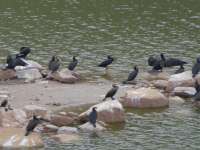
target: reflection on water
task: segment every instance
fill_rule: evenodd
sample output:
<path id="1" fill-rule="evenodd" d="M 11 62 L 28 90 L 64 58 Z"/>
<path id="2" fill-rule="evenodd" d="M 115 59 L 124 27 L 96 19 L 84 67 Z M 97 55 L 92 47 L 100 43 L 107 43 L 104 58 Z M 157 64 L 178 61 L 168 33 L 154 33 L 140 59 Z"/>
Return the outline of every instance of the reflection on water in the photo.
<path id="1" fill-rule="evenodd" d="M 200 13 L 199 8 L 200 4 L 200 0 L 113 0 L 46 0 L 38 1 L 8 0 L 1 0 L 0 9 L 0 61 L 5 62 L 5 56 L 9 53 L 16 53 L 21 46 L 30 46 L 33 50 L 30 58 L 36 60 L 46 66 L 52 55 L 59 55 L 62 61 L 62 68 L 66 67 L 73 55 L 78 56 L 80 64 L 77 68 L 85 79 L 92 81 L 107 80 L 122 81 L 127 78 L 127 75 L 134 65 L 138 65 L 141 71 L 148 69 L 146 61 L 149 54 L 157 54 L 161 51 L 175 57 L 183 59 L 190 63 L 185 68 L 189 69 L 200 51 Z M 127 112 L 127 120 L 123 127 L 118 130 L 109 131 L 94 138 L 84 134 L 82 140 L 77 143 L 62 145 L 55 145 L 47 141 L 48 149 L 84 149 L 161 149 L 200 149 L 199 124 L 199 111 L 194 110 L 191 106 L 192 104 L 188 103 L 179 107 L 170 107 L 163 110 L 141 113 L 140 111 Z M 102 68 L 95 67 L 108 55 L 111 55 L 116 59 L 109 70 L 111 73 L 103 74 Z"/>

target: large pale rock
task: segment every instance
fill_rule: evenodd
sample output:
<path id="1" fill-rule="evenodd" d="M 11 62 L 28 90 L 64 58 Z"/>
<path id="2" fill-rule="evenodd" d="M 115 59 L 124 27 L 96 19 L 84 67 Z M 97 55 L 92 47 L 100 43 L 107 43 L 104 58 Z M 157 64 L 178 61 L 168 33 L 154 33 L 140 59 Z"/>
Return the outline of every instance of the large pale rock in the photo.
<path id="1" fill-rule="evenodd" d="M 96 122 L 96 127 L 95 127 L 90 123 L 88 122 L 80 126 L 79 127 L 81 131 L 89 132 L 94 131 L 102 131 L 106 130 L 104 127 L 97 123 Z"/>
<path id="2" fill-rule="evenodd" d="M 49 75 L 49 78 L 63 83 L 74 83 L 78 81 L 79 79 L 78 77 L 79 75 L 75 73 L 68 70 L 68 69 L 64 69 L 59 72 L 55 72 Z"/>
<path id="3" fill-rule="evenodd" d="M 24 136 L 25 134 L 25 130 L 21 128 L 0 128 L 0 134 L 1 132 L 0 139 L 0 149 L 16 149 L 33 148 L 40 148 L 44 146 L 43 142 L 39 134 L 33 133 L 32 133 L 28 136 Z"/>
<path id="4" fill-rule="evenodd" d="M 55 125 L 59 127 L 71 125 L 73 125 L 75 121 L 74 118 L 70 117 L 71 116 L 59 115 L 52 115 L 50 120 L 51 124 Z"/>
<path id="5" fill-rule="evenodd" d="M 15 70 L 9 69 L 5 69 L 7 70 L 0 70 L 0 80 L 4 80 L 15 79 L 17 76 Z"/>
<path id="6" fill-rule="evenodd" d="M 60 143 L 72 143 L 77 141 L 80 140 L 80 136 L 77 134 L 57 134 L 59 135 L 55 135 L 51 136 L 52 139 Z"/>
<path id="7" fill-rule="evenodd" d="M 185 97 L 185 98 L 192 97 L 196 94 L 196 89 L 193 87 L 176 87 L 173 92 L 176 96 Z"/>
<path id="8" fill-rule="evenodd" d="M 38 63 L 32 60 L 24 60 L 28 65 L 29 68 L 34 68 L 39 70 L 43 70 L 45 68 L 41 67 L 43 66 Z"/>
<path id="9" fill-rule="evenodd" d="M 78 133 L 78 129 L 74 127 L 70 127 L 64 126 L 62 127 L 60 127 L 57 132 L 59 134 L 74 134 Z"/>
<path id="10" fill-rule="evenodd" d="M 33 115 L 40 116 L 43 118 L 49 119 L 50 117 L 50 113 L 47 108 L 35 105 L 26 105 L 23 109 L 26 113 L 28 118 L 31 118 Z"/>
<path id="11" fill-rule="evenodd" d="M 168 81 L 169 81 L 169 83 L 167 89 L 169 91 L 174 91 L 172 90 L 176 87 L 190 87 L 194 86 L 195 81 L 194 80 L 192 77 L 192 72 L 190 71 L 185 71 L 185 72 L 173 75 L 171 75 Z"/>
<path id="12" fill-rule="evenodd" d="M 26 67 L 22 66 L 17 66 L 16 68 L 15 66 L 16 74 L 18 79 L 22 79 L 26 81 L 27 82 L 35 81 L 36 80 L 42 78 L 42 76 L 39 70 L 38 69 L 25 66 Z"/>
<path id="13" fill-rule="evenodd" d="M 141 108 L 154 108 L 165 107 L 169 105 L 169 101 L 162 93 L 155 89 L 147 88 L 138 88 L 140 89 L 132 90 L 127 91 L 124 97 L 121 97 L 121 98 L 120 102 L 122 103 L 124 107 Z"/>
<path id="14" fill-rule="evenodd" d="M 168 80 L 170 76 L 168 73 L 164 72 L 147 72 L 142 75 L 144 79 L 149 81 L 158 80 Z"/>
<path id="15" fill-rule="evenodd" d="M 154 86 L 155 87 L 159 89 L 164 89 L 165 90 L 168 86 L 168 81 L 166 80 L 154 80 L 152 83 Z"/>
<path id="16" fill-rule="evenodd" d="M 98 113 L 98 120 L 102 121 L 106 123 L 107 123 L 124 122 L 125 120 L 125 115 L 123 107 L 119 101 L 117 100 L 108 100 L 106 101 L 93 106 L 86 111 L 79 115 L 80 120 L 87 120 L 87 118 L 93 107 L 97 107 L 97 109 L 96 109 Z"/>
<path id="17" fill-rule="evenodd" d="M 174 97 L 169 97 L 169 104 L 172 105 L 176 105 L 183 104 L 185 102 L 184 99 L 180 98 L 182 97 L 176 96 L 172 96 Z"/>
<path id="18" fill-rule="evenodd" d="M 10 110 L 6 112 L 4 110 L 0 110 L 0 127 L 23 127 L 27 122 L 27 118 L 26 114 L 23 110 L 19 109 L 13 109 L 15 110 Z"/>

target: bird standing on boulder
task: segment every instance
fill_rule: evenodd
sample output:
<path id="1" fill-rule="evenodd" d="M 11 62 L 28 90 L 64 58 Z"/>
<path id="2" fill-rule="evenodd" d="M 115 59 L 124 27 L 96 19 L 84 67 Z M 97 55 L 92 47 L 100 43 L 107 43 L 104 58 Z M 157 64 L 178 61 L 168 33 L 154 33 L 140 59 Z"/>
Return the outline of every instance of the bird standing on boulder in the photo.
<path id="1" fill-rule="evenodd" d="M 108 55 L 106 60 L 102 62 L 98 65 L 100 67 L 107 68 L 108 65 L 113 64 L 111 63 L 115 60 L 114 59 L 112 56 Z"/>
<path id="2" fill-rule="evenodd" d="M 98 107 L 93 107 L 92 110 L 89 115 L 89 121 L 94 127 L 95 128 L 96 128 L 96 124 L 97 118 L 98 117 L 96 109 Z"/>
<path id="3" fill-rule="evenodd" d="M 8 103 L 8 101 L 7 100 L 3 100 L 1 103 L 0 107 L 6 107 Z"/>
<path id="4" fill-rule="evenodd" d="M 19 54 L 17 54 L 17 58 L 18 57 L 26 59 L 27 55 L 31 52 L 31 49 L 28 47 L 21 47 L 20 50 Z"/>
<path id="5" fill-rule="evenodd" d="M 137 77 L 139 70 L 137 66 L 135 66 L 133 71 L 129 73 L 129 75 L 126 81 L 123 81 L 124 85 L 125 84 L 130 81 L 132 81 Z"/>
<path id="6" fill-rule="evenodd" d="M 68 65 L 68 69 L 71 71 L 73 71 L 77 65 L 78 63 L 78 61 L 74 55 L 73 58 L 72 62 Z"/>
<path id="7" fill-rule="evenodd" d="M 25 136 L 28 136 L 30 132 L 34 132 L 33 131 L 38 124 L 41 123 L 41 120 L 34 115 L 33 117 L 29 122 L 26 128 L 26 131 Z"/>
<path id="8" fill-rule="evenodd" d="M 115 84 L 113 84 L 111 89 L 109 90 L 105 96 L 105 98 L 101 101 L 104 101 L 108 98 L 110 97 L 113 101 L 114 99 L 114 97 L 113 97 L 117 92 L 119 87 Z"/>
<path id="9" fill-rule="evenodd" d="M 200 70 L 200 58 L 197 58 L 196 61 L 197 62 L 193 65 L 192 70 L 192 74 L 194 78 L 199 72 Z"/>
<path id="10" fill-rule="evenodd" d="M 161 58 L 164 62 L 164 67 L 168 67 L 179 66 L 181 67 L 182 66 L 185 64 L 187 64 L 187 62 L 181 60 L 176 58 L 167 58 L 167 60 L 162 52 L 160 55 Z"/>
<path id="11" fill-rule="evenodd" d="M 60 65 L 60 61 L 56 56 L 52 56 L 52 58 L 49 63 L 48 68 L 52 73 L 57 71 L 59 69 Z"/>

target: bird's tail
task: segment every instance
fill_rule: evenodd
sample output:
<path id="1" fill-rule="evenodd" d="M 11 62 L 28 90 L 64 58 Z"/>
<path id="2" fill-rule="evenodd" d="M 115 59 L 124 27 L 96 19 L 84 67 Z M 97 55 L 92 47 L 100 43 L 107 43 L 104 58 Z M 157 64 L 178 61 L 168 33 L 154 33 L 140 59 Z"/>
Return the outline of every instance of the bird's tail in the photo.
<path id="1" fill-rule="evenodd" d="M 28 136 L 29 135 L 29 131 L 26 131 L 25 136 Z"/>

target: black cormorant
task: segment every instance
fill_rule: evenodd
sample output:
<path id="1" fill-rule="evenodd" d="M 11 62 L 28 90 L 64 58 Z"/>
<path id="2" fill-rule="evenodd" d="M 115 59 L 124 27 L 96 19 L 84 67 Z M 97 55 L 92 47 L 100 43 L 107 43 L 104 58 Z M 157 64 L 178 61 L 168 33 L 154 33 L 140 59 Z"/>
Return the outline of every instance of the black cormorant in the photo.
<path id="1" fill-rule="evenodd" d="M 94 127 L 95 129 L 96 127 L 96 121 L 98 116 L 97 113 L 96 108 L 98 107 L 93 107 L 92 110 L 89 115 L 89 121 Z"/>
<path id="2" fill-rule="evenodd" d="M 52 73 L 57 71 L 58 70 L 60 66 L 60 62 L 58 58 L 56 56 L 52 56 L 52 58 L 49 62 L 48 68 Z"/>
<path id="3" fill-rule="evenodd" d="M 8 101 L 7 100 L 3 100 L 0 105 L 0 107 L 6 107 L 8 103 Z"/>
<path id="4" fill-rule="evenodd" d="M 114 58 L 112 56 L 108 55 L 106 60 L 102 62 L 98 65 L 100 67 L 107 68 L 107 66 L 111 64 L 114 60 Z"/>
<path id="5" fill-rule="evenodd" d="M 114 97 L 113 97 L 116 93 L 117 92 L 119 87 L 115 84 L 113 84 L 111 89 L 109 90 L 105 96 L 106 97 L 102 100 L 104 101 L 108 98 L 110 97 L 113 101 L 114 99 Z"/>
<path id="6" fill-rule="evenodd" d="M 41 120 L 34 115 L 33 117 L 29 122 L 26 128 L 26 131 L 25 136 L 28 136 L 30 132 L 32 132 L 39 123 L 41 123 Z"/>
<path id="7" fill-rule="evenodd" d="M 133 80 L 137 77 L 139 70 L 137 66 L 135 66 L 133 71 L 130 72 L 128 77 L 127 80 L 123 81 L 124 85 L 125 84 L 128 82 Z"/>
<path id="8" fill-rule="evenodd" d="M 197 58 L 196 61 L 197 62 L 193 65 L 192 70 L 192 74 L 194 78 L 199 72 L 200 70 L 200 58 Z"/>
<path id="9" fill-rule="evenodd" d="M 73 71 L 77 65 L 78 63 L 78 61 L 74 55 L 73 58 L 72 62 L 68 65 L 68 69 L 71 71 Z"/>

